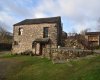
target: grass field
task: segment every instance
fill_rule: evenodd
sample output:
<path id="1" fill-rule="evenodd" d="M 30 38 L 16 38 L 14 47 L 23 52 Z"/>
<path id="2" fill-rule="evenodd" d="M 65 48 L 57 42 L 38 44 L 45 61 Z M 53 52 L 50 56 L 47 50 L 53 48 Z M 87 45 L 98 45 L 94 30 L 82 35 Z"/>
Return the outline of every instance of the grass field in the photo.
<path id="1" fill-rule="evenodd" d="M 0 80 L 100 80 L 100 55 L 93 56 L 89 56 L 84 58 L 71 60 L 70 61 L 65 63 L 66 64 L 54 64 L 49 60 L 45 58 L 36 57 L 28 56 L 20 56 L 16 55 L 18 56 L 7 54 L 3 55 L 0 55 Z"/>

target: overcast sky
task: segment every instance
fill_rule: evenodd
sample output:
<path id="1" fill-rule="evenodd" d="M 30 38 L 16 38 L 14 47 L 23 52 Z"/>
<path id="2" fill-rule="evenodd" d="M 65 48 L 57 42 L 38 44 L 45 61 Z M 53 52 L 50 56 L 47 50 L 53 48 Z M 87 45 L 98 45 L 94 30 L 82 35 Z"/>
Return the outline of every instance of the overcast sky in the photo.
<path id="1" fill-rule="evenodd" d="M 12 32 L 13 28 L 13 24 L 15 24 L 17 22 L 21 21 L 25 19 L 36 18 L 49 17 L 60 16 L 62 17 L 63 29 L 64 31 L 69 32 L 74 31 L 79 32 L 84 29 L 89 28 L 93 29 L 91 30 L 93 31 L 97 29 L 97 27 L 96 29 L 98 23 L 97 20 L 99 19 L 100 15 L 100 0 L 0 0 L 0 23 L 4 23 L 9 26 L 6 26 L 5 28 Z"/>

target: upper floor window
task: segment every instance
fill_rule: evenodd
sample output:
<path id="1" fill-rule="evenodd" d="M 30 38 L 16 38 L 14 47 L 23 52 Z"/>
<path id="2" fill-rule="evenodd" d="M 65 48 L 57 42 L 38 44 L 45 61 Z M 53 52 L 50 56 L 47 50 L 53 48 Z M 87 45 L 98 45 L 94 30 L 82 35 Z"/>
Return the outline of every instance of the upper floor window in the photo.
<path id="1" fill-rule="evenodd" d="M 19 28 L 19 33 L 17 34 L 22 35 L 23 33 L 23 28 Z"/>
<path id="2" fill-rule="evenodd" d="M 49 37 L 48 36 L 48 27 L 44 27 L 43 32 L 43 38 Z"/>

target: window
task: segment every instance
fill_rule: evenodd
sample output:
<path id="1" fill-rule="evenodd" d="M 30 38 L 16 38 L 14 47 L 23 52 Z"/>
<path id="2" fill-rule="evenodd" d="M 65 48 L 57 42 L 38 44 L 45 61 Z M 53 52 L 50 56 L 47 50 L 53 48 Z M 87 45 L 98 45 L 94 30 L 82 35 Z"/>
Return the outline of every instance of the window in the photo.
<path id="1" fill-rule="evenodd" d="M 18 45 L 18 42 L 16 41 L 14 41 L 14 45 Z"/>
<path id="2" fill-rule="evenodd" d="M 22 35 L 23 33 L 23 28 L 19 28 L 19 35 Z"/>
<path id="3" fill-rule="evenodd" d="M 44 27 L 43 32 L 43 38 L 49 37 L 48 36 L 48 27 Z"/>

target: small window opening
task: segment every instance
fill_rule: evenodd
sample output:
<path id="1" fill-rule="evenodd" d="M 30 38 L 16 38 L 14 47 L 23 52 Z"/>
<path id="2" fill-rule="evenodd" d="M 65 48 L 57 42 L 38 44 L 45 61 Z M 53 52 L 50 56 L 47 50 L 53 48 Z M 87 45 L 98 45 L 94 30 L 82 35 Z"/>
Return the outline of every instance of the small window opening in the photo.
<path id="1" fill-rule="evenodd" d="M 43 32 L 43 38 L 47 38 L 48 36 L 48 27 L 44 27 Z"/>
<path id="2" fill-rule="evenodd" d="M 14 45 L 18 45 L 18 42 L 16 41 L 14 41 Z"/>
<path id="3" fill-rule="evenodd" d="M 22 35 L 23 33 L 23 28 L 19 28 L 19 35 Z"/>

